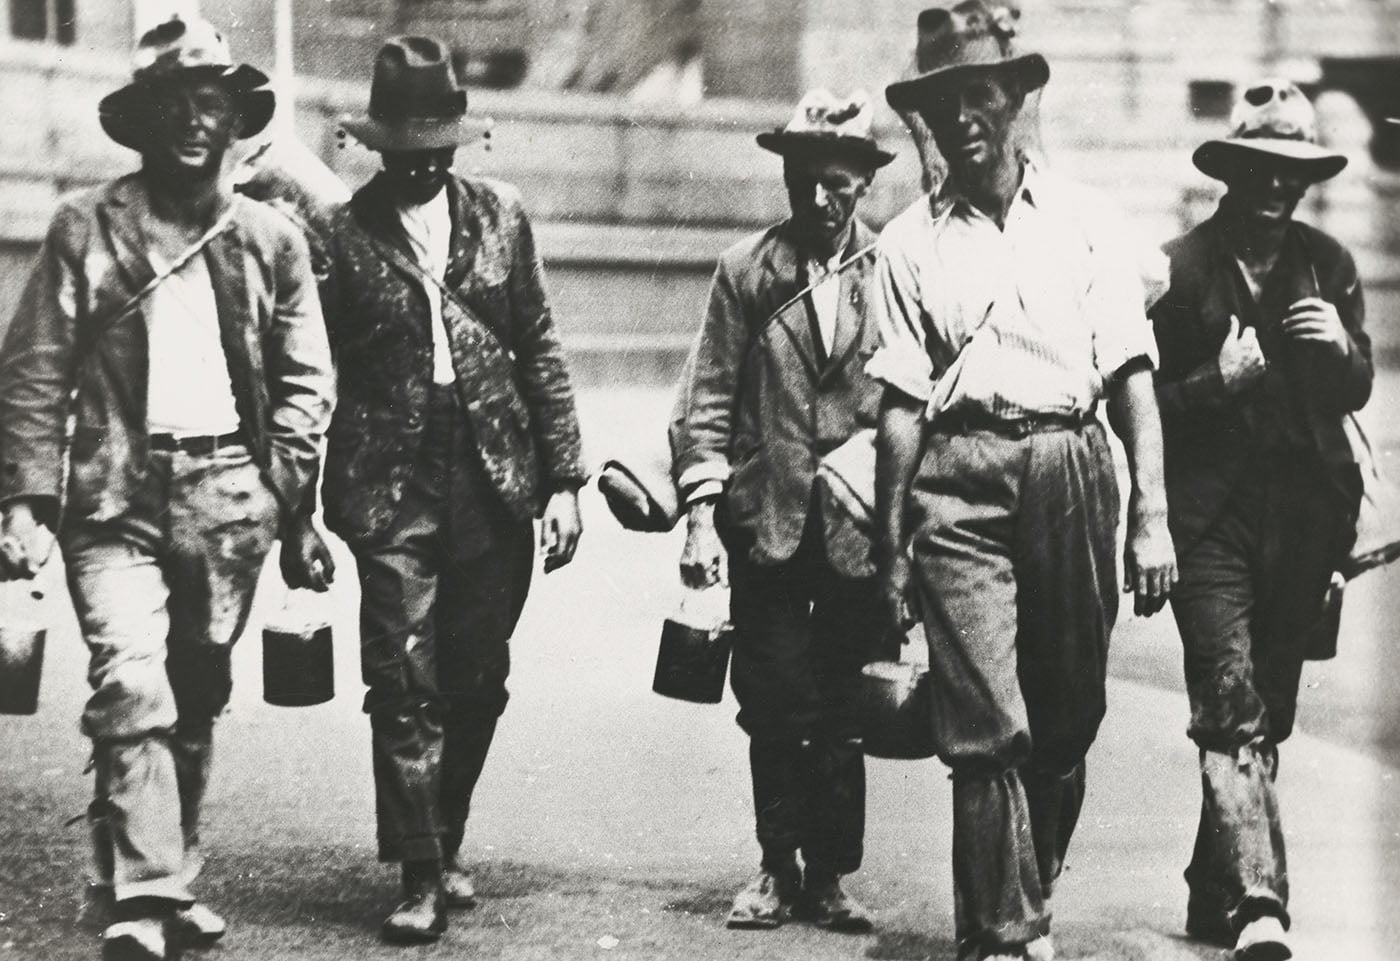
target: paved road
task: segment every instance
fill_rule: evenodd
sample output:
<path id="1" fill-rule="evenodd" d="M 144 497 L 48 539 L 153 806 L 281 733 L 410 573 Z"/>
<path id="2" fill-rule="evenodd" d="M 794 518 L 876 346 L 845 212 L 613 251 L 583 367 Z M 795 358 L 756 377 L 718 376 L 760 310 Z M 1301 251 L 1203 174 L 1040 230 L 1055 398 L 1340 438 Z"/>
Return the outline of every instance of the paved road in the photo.
<path id="1" fill-rule="evenodd" d="M 665 700 L 649 693 L 658 624 L 670 605 L 677 538 L 622 533 L 590 491 L 584 499 L 588 532 L 575 565 L 538 581 L 514 646 L 513 698 L 481 787 L 469 841 L 486 898 L 482 908 L 458 919 L 440 946 L 404 952 L 378 945 L 375 926 L 394 900 L 393 874 L 374 862 L 368 739 L 355 663 L 354 592 L 346 576 L 335 593 L 338 698 L 323 707 L 289 710 L 261 704 L 257 633 L 237 650 L 235 701 L 222 727 L 205 837 L 212 855 L 201 889 L 235 924 L 222 959 L 459 956 L 513 959 L 866 958 L 893 961 L 952 959 L 948 783 L 936 762 L 871 762 L 867 864 L 851 888 L 880 911 L 880 929 L 869 937 L 826 936 L 800 924 L 772 934 L 725 932 L 720 924 L 730 896 L 756 865 L 742 737 L 733 723 L 734 704 L 703 708 Z M 1309 669 L 1301 732 L 1283 752 L 1282 801 L 1288 827 L 1300 958 L 1393 959 L 1400 928 L 1392 907 L 1400 893 L 1400 797 L 1395 790 L 1396 680 L 1385 649 L 1397 595 L 1394 571 L 1358 580 L 1347 608 L 1342 659 Z M 1178 937 L 1185 897 L 1180 872 L 1189 854 L 1197 803 L 1194 753 L 1185 738 L 1177 643 L 1169 619 L 1124 622 L 1115 642 L 1109 716 L 1090 760 L 1090 795 L 1055 906 L 1061 957 L 1102 961 L 1183 961 L 1221 956 Z M 94 957 L 93 935 L 73 922 L 86 846 L 81 826 L 63 827 L 86 804 L 85 749 L 74 722 L 84 695 L 81 648 L 58 591 L 41 710 L 35 718 L 0 718 L 0 958 L 59 960 Z M 585 397 L 585 428 L 599 453 L 661 423 L 663 395 L 653 392 L 615 392 Z M 1381 386 L 1391 403 L 1400 383 L 1389 373 Z"/>

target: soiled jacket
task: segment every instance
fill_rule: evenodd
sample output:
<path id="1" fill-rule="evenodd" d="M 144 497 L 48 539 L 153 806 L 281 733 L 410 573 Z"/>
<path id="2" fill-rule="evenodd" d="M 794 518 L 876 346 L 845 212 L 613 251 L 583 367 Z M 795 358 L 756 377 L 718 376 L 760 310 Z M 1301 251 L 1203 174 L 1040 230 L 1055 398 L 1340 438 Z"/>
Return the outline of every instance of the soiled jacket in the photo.
<path id="1" fill-rule="evenodd" d="M 448 185 L 452 227 L 445 283 L 480 322 L 470 322 L 452 296 L 441 297 L 458 392 L 487 478 L 507 513 L 521 520 L 539 514 L 545 494 L 584 481 L 574 398 L 543 285 L 542 269 L 517 190 L 509 185 L 488 179 L 454 178 Z M 341 398 L 329 434 L 323 494 L 328 525 L 352 544 L 383 535 L 393 517 L 421 443 L 432 381 L 433 351 L 429 304 L 422 274 L 399 267 L 373 247 L 372 236 L 414 258 L 383 178 L 375 177 L 334 215 L 329 246 L 329 276 L 322 286 L 323 307 L 336 360 Z"/>
<path id="2" fill-rule="evenodd" d="M 1223 237 L 1219 214 L 1163 246 L 1171 262 L 1170 288 L 1150 312 L 1161 357 L 1155 381 L 1164 430 L 1166 482 L 1170 523 L 1178 552 L 1187 551 L 1214 521 L 1244 469 L 1269 445 L 1279 445 L 1277 430 L 1265 421 L 1286 410 L 1290 437 L 1283 442 L 1326 463 L 1354 515 L 1359 494 L 1359 473 L 1342 425 L 1345 414 L 1360 409 L 1370 396 L 1373 376 L 1370 342 L 1364 328 L 1364 301 L 1356 268 L 1349 251 L 1326 233 L 1296 221 L 1289 225 L 1277 262 L 1256 303 Z M 1243 328 L 1254 326 L 1276 387 L 1272 401 L 1263 382 L 1235 395 L 1227 391 L 1216 361 L 1234 315 Z M 1347 356 L 1338 359 L 1319 346 L 1290 340 L 1278 327 L 1292 302 L 1313 295 L 1334 304 L 1348 336 Z"/>
<path id="3" fill-rule="evenodd" d="M 147 473 L 149 457 L 147 418 L 148 352 L 147 321 L 140 308 L 113 325 L 109 319 L 155 275 L 139 251 L 144 244 L 142 224 L 150 216 L 148 194 L 137 173 L 61 201 L 0 351 L 0 498 L 35 497 L 56 501 L 62 492 L 65 427 L 70 391 L 76 388 L 75 420 L 64 524 L 108 521 L 122 517 Z M 329 352 L 304 239 L 287 219 L 266 205 L 235 195 L 230 223 L 204 250 L 215 297 L 222 340 L 241 429 L 268 484 L 286 509 L 301 501 L 316 471 L 320 440 L 331 415 L 334 385 Z"/>
<path id="4" fill-rule="evenodd" d="M 762 565 L 785 562 L 796 550 L 814 502 L 813 484 L 821 457 L 847 441 L 858 429 L 875 425 L 883 386 L 865 374 L 865 365 L 878 346 L 878 332 L 869 311 L 869 286 L 874 267 L 873 233 L 857 222 L 840 275 L 839 309 L 834 343 L 827 364 L 820 365 L 804 298 L 798 298 L 801 255 L 794 241 L 791 221 L 784 221 L 733 246 L 721 256 L 711 287 L 707 312 L 683 373 L 670 428 L 673 476 L 683 493 L 706 481 L 724 481 L 725 515 L 752 543 L 751 558 Z M 827 553 L 834 568 L 847 577 L 873 575 L 868 539 L 845 518 L 828 514 L 822 516 Z"/>

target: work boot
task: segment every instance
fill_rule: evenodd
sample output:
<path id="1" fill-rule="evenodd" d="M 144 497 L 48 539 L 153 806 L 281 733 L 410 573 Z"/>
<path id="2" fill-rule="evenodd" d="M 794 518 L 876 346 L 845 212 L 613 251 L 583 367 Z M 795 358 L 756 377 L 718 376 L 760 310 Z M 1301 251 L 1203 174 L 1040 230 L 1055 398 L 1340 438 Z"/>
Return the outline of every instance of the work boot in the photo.
<path id="1" fill-rule="evenodd" d="M 1236 937 L 1224 909 L 1207 907 L 1192 899 L 1188 904 L 1185 928 L 1188 938 L 1207 944 L 1226 949 L 1233 947 L 1236 942 Z"/>
<path id="2" fill-rule="evenodd" d="M 726 921 L 726 927 L 733 929 L 753 929 L 762 930 L 776 928 L 789 919 L 801 892 L 801 879 L 799 871 L 794 861 L 775 870 L 763 866 L 757 877 L 737 895 Z"/>
<path id="3" fill-rule="evenodd" d="M 1265 915 L 1248 922 L 1241 931 L 1236 942 L 1233 956 L 1236 961 L 1284 961 L 1292 957 L 1292 952 L 1287 943 L 1287 936 L 1280 919 L 1272 915 Z"/>
<path id="4" fill-rule="evenodd" d="M 455 860 L 449 863 L 443 874 L 442 880 L 446 907 L 450 909 L 471 909 L 477 905 L 477 897 L 472 878 Z"/>
<path id="5" fill-rule="evenodd" d="M 841 889 L 839 875 L 829 874 L 815 874 L 809 870 L 805 882 L 803 912 L 816 926 L 827 930 L 849 933 L 866 933 L 873 929 L 873 917 L 870 911 Z"/>
<path id="6" fill-rule="evenodd" d="M 441 870 L 437 861 L 427 862 L 405 862 L 403 868 L 405 900 L 399 904 L 383 923 L 382 936 L 386 941 L 396 944 L 423 944 L 437 941 L 446 929 L 445 897 Z"/>
<path id="7" fill-rule="evenodd" d="M 172 932 L 178 939 L 181 946 L 196 949 L 210 948 L 226 934 L 227 924 L 222 917 L 204 904 L 196 902 L 188 907 L 179 909 L 175 912 L 171 924 Z"/>

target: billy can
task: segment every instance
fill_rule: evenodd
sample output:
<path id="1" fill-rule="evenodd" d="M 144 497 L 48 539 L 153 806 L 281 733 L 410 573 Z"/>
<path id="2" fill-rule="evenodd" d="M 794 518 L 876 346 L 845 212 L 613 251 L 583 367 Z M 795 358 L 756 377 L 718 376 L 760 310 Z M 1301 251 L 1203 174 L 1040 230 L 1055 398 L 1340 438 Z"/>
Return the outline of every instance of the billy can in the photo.
<path id="1" fill-rule="evenodd" d="M 935 753 L 931 693 L 926 665 L 906 660 L 882 660 L 869 663 L 862 669 L 860 707 L 865 753 L 871 756 L 890 759 L 913 760 L 932 757 Z"/>
<path id="2" fill-rule="evenodd" d="M 325 596 L 309 590 L 289 590 L 283 608 L 268 619 L 263 628 L 263 697 L 271 705 L 290 707 L 310 706 L 326 702 L 334 698 L 334 670 L 332 629 L 325 609 Z"/>
<path id="3" fill-rule="evenodd" d="M 46 633 L 41 616 L 41 606 L 44 596 L 32 580 L 11 580 L 0 586 L 0 714 L 33 715 L 37 710 Z"/>
<path id="4" fill-rule="evenodd" d="M 728 614 L 729 592 L 726 586 L 717 585 L 700 589 L 685 589 L 677 609 L 663 624 L 652 690 L 664 696 L 697 703 L 718 703 L 722 700 L 728 669 L 733 633 Z"/>

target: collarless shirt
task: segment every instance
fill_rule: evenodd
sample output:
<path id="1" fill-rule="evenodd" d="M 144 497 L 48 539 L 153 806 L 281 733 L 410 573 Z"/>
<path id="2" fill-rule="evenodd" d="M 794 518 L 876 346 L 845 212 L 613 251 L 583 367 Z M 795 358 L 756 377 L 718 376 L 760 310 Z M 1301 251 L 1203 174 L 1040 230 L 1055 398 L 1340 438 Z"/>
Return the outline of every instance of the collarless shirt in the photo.
<path id="1" fill-rule="evenodd" d="M 882 341 L 866 370 L 873 377 L 924 403 L 927 419 L 945 412 L 980 414 L 1005 419 L 1045 413 L 1084 414 L 1092 410 L 1108 381 L 1128 362 L 1142 357 L 1155 366 L 1156 344 L 1145 314 L 1143 285 L 1129 232 L 1095 194 L 1038 171 L 1028 162 L 1002 227 L 966 199 L 951 192 L 921 199 L 889 223 L 879 240 L 872 307 Z"/>
<path id="2" fill-rule="evenodd" d="M 811 288 L 810 294 L 823 346 L 829 355 L 835 341 L 840 299 L 840 276 L 837 269 L 845 259 L 848 244 L 843 244 L 838 252 L 829 260 L 824 262 L 810 256 L 805 260 L 806 275 Z"/>
<path id="3" fill-rule="evenodd" d="M 199 253 L 151 290 L 144 314 L 147 320 L 148 354 L 147 426 L 150 433 L 183 436 L 220 435 L 235 432 L 240 426 L 227 360 L 224 353 L 214 289 L 205 256 Z M 153 249 L 148 255 L 156 271 L 166 271 L 169 262 Z"/>
<path id="4" fill-rule="evenodd" d="M 452 225 L 447 190 L 443 189 L 433 198 L 422 205 L 399 205 L 397 210 L 414 257 L 423 269 L 438 280 L 444 280 L 449 256 Z M 433 382 L 440 385 L 451 384 L 456 378 L 451 356 L 450 345 L 442 310 L 442 292 L 438 286 L 425 278 L 423 284 L 429 305 L 433 355 Z"/>

